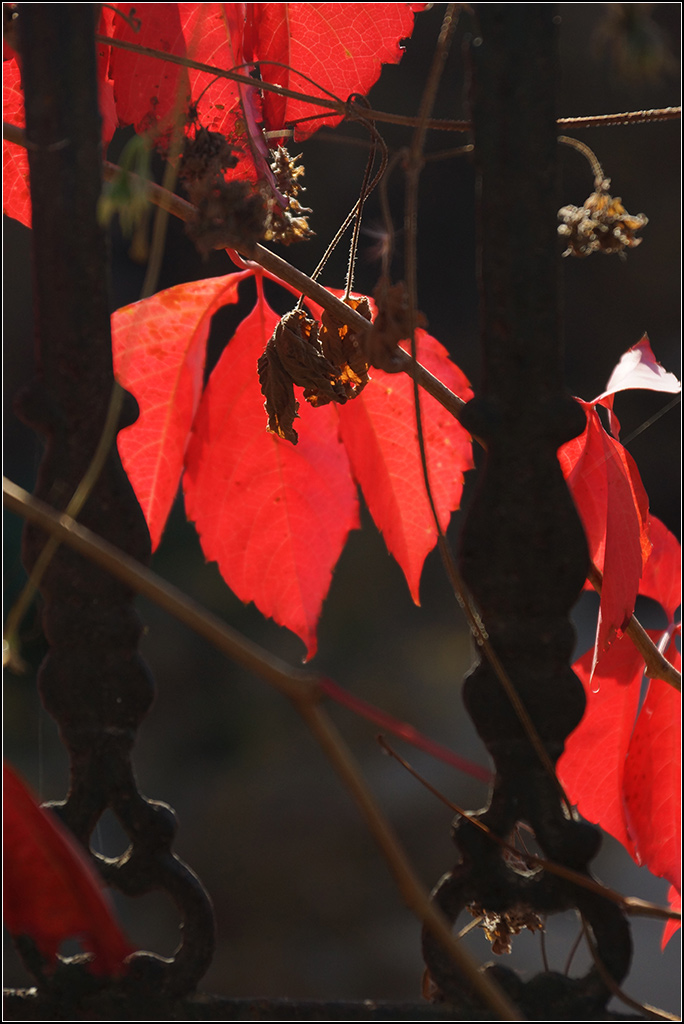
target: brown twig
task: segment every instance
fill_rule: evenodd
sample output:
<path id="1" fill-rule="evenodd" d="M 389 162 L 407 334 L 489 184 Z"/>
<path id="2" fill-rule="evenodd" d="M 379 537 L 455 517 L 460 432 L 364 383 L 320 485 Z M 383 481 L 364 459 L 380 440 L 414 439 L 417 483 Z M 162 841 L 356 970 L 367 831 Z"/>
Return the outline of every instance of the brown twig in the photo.
<path id="1" fill-rule="evenodd" d="M 624 631 L 642 656 L 645 663 L 645 674 L 650 678 L 662 679 L 681 693 L 681 674 L 664 656 L 658 649 L 634 615 L 632 615 Z M 594 589 L 600 596 L 603 583 L 603 574 L 592 562 L 589 569 L 588 578 Z"/>
<path id="2" fill-rule="evenodd" d="M 582 916 L 582 931 L 595 965 L 605 985 L 617 999 L 634 1009 L 645 1014 L 650 1019 L 672 1021 L 679 1021 L 681 1018 L 647 1004 L 638 1002 L 626 994 L 619 986 L 606 968 L 599 956 L 590 928 Z"/>
<path id="3" fill-rule="evenodd" d="M 384 737 L 378 736 L 378 741 L 383 750 L 395 760 L 430 792 L 453 811 L 476 827 L 503 849 L 511 853 L 531 867 L 538 867 L 578 886 L 605 898 L 616 904 L 626 913 L 636 916 L 644 916 L 668 920 L 681 920 L 681 912 L 634 897 L 628 897 L 586 875 L 565 866 L 536 855 L 519 850 L 506 840 L 496 834 L 481 820 L 452 802 L 433 786 L 388 744 Z"/>

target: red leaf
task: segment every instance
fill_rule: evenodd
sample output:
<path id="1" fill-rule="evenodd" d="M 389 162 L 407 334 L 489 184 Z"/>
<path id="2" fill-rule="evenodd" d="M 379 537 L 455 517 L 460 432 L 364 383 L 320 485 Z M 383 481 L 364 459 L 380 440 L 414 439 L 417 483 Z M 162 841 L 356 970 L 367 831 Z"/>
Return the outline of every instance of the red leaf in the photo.
<path id="1" fill-rule="evenodd" d="M 68 938 L 80 938 L 96 956 L 89 966 L 94 974 L 113 975 L 125 971 L 124 960 L 132 951 L 114 919 L 97 875 L 77 844 L 55 815 L 38 805 L 25 786 L 8 765 L 4 765 L 3 793 L 4 801 L 4 918 L 8 929 L 14 936 L 29 935 L 46 959 L 54 965 L 60 944 Z"/>
<path id="2" fill-rule="evenodd" d="M 205 354 L 211 316 L 219 307 L 238 300 L 238 284 L 253 272 L 245 272 L 179 285 L 115 312 L 111 320 L 115 376 L 120 384 L 136 397 L 141 411 L 138 421 L 118 434 L 118 447 L 121 459 L 145 515 L 154 549 L 158 544 L 179 485 L 187 443 L 203 386 Z"/>
<path id="3" fill-rule="evenodd" d="M 416 430 L 413 382 L 404 374 L 388 374 L 373 368 L 370 381 L 360 396 L 339 409 L 340 432 L 350 458 L 352 468 L 374 521 L 383 534 L 386 545 L 403 570 L 414 601 L 419 605 L 419 583 L 425 559 L 437 542 L 437 533 L 426 493 Z M 473 467 L 471 437 L 434 398 L 421 393 L 421 409 L 430 483 L 442 529 L 446 531 L 452 511 L 459 507 L 465 471 Z M 418 359 L 450 389 L 467 401 L 472 395 L 467 379 L 451 361 L 445 348 L 425 331 L 418 330 Z"/>
<path id="4" fill-rule="evenodd" d="M 242 601 L 253 601 L 262 612 L 297 633 L 307 645 L 307 659 L 316 652 L 316 626 L 332 575 L 349 531 L 358 525 L 357 499 L 346 453 L 338 437 L 335 411 L 329 406 L 313 410 L 300 396 L 299 442 L 296 447 L 266 430 L 266 413 L 255 366 L 279 319 L 261 296 L 253 312 L 241 323 L 214 370 L 201 401 L 187 454 L 184 487 L 187 516 L 196 523 L 206 558 L 217 561 L 223 578 Z"/>
<path id="5" fill-rule="evenodd" d="M 655 875 L 666 878 L 681 891 L 681 694 L 662 679 L 651 679 L 630 742 L 624 770 L 624 802 L 629 831 L 634 843 L 637 862 L 645 864 Z M 673 637 L 665 655 L 679 670 L 681 659 Z"/>
<path id="6" fill-rule="evenodd" d="M 27 154 L 25 148 L 3 140 L 3 212 L 8 216 L 18 220 L 27 227 L 31 227 L 31 205 L 29 187 L 29 171 Z M 23 129 L 25 124 L 23 91 L 21 87 L 21 74 L 16 59 L 3 62 L 3 121 Z"/>
<path id="7" fill-rule="evenodd" d="M 187 112 L 191 99 L 197 102 L 204 128 L 232 135 L 237 114 L 241 111 L 238 84 L 229 80 L 129 51 L 113 48 L 109 74 L 114 78 L 117 113 L 122 124 L 133 124 L 138 132 L 153 130 L 165 134 L 172 128 L 176 105 L 183 116 Z M 239 4 L 193 4 L 150 3 L 141 5 L 119 4 L 118 8 L 141 22 L 137 32 L 121 17 L 115 19 L 115 38 L 221 68 L 231 69 L 242 62 L 242 23 L 237 17 Z M 250 69 L 239 69 L 245 73 Z"/>
<path id="8" fill-rule="evenodd" d="M 581 402 L 587 414 L 587 427 L 583 434 L 562 446 L 558 454 L 560 463 L 583 523 L 592 561 L 604 574 L 595 653 L 595 663 L 601 657 L 619 630 L 623 630 L 633 611 L 643 567 L 650 553 L 650 543 L 648 535 L 648 500 L 633 459 L 626 450 L 605 431 L 593 405 Z"/>
<path id="9" fill-rule="evenodd" d="M 604 830 L 615 837 L 634 856 L 635 852 L 626 821 L 623 804 L 623 781 L 625 760 L 638 706 L 644 666 L 643 658 L 626 635 L 615 642 L 599 663 L 590 684 L 593 656 L 593 649 L 588 651 L 572 666 L 584 685 L 587 702 L 585 714 L 579 726 L 567 739 L 564 752 L 558 762 L 558 776 L 571 801 L 588 821 L 600 824 Z"/>
<path id="10" fill-rule="evenodd" d="M 566 741 L 565 751 L 558 763 L 558 775 L 571 801 L 585 818 L 598 824 L 622 843 L 637 863 L 646 865 L 653 874 L 667 878 L 680 892 L 681 804 L 681 694 L 662 680 L 651 680 L 645 700 L 634 723 L 639 700 L 644 666 L 643 660 L 627 635 L 615 642 L 601 661 L 590 683 L 591 650 L 572 666 L 584 684 L 587 706 L 582 722 Z M 665 656 L 679 669 L 681 660 L 674 638 L 667 632 L 671 640 Z M 673 933 L 674 927 L 667 926 L 664 941 Z M 650 631 L 651 638 L 658 640 L 658 634 Z"/>
<path id="11" fill-rule="evenodd" d="M 650 516 L 650 537 L 652 544 L 652 551 L 646 564 L 639 588 L 639 594 L 653 599 L 659 602 L 666 612 L 670 623 L 674 622 L 675 614 L 681 603 L 681 545 L 675 537 L 656 516 Z"/>
<path id="12" fill-rule="evenodd" d="M 330 99 L 330 94 L 344 102 L 351 93 L 366 94 L 380 75 L 382 63 L 399 63 L 403 53 L 399 40 L 409 37 L 413 30 L 413 10 L 425 6 L 402 3 L 266 3 L 255 5 L 255 31 L 250 59 L 265 61 L 259 66 L 263 80 L 316 96 L 316 87 L 296 73 L 302 71 L 320 87 L 320 94 Z M 323 124 L 334 125 L 342 121 L 342 116 L 323 112 L 315 104 L 266 92 L 263 99 L 265 128 L 275 131 L 288 123 L 320 113 L 319 117 L 307 121 L 295 130 L 295 140 L 300 141 L 307 138 Z M 288 68 L 268 66 L 268 60 L 287 64 Z"/>

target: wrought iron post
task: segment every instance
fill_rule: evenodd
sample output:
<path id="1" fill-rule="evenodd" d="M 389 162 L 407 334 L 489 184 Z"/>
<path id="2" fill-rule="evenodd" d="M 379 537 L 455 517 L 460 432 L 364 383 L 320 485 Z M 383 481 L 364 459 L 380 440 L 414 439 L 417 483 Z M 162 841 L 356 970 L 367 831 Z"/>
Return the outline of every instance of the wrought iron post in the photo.
<path id="1" fill-rule="evenodd" d="M 584 429 L 584 414 L 563 390 L 558 303 L 559 253 L 557 234 L 556 47 L 555 4 L 476 4 L 479 33 L 472 46 L 471 112 L 477 181 L 478 261 L 483 369 L 480 389 L 465 411 L 462 423 L 487 445 L 486 461 L 461 535 L 460 564 L 462 575 L 480 610 L 491 643 L 533 723 L 551 763 L 555 765 L 569 733 L 580 722 L 585 702 L 582 686 L 569 665 L 575 637 L 568 616 L 586 577 L 588 559 L 582 527 L 557 462 L 556 449 Z M 497 836 L 507 840 L 520 820 L 530 824 L 546 857 L 586 874 L 601 842 L 598 830 L 570 816 L 555 781 L 541 761 L 492 665 L 483 655 L 464 683 L 464 703 L 493 759 L 496 773 L 489 804 L 478 816 Z M 632 946 L 626 921 L 613 903 L 547 873 L 518 871 L 495 843 L 472 824 L 457 820 L 452 831 L 461 860 L 434 889 L 433 898 L 453 921 L 469 903 L 497 915 L 550 914 L 576 907 L 590 926 L 602 963 L 618 984 L 628 971 Z M 495 967 L 497 978 L 530 1016 L 542 1007 L 574 1006 L 580 1020 L 603 1010 L 610 994 L 595 966 L 582 980 L 544 973 L 524 985 L 510 969 Z M 462 1000 L 464 987 L 438 944 L 427 934 L 423 944 L 427 965 L 442 999 Z"/>
<path id="2" fill-rule="evenodd" d="M 94 36 L 96 4 L 21 4 L 19 22 L 33 216 L 33 257 L 38 376 L 20 399 L 19 412 L 46 439 L 35 494 L 56 508 L 65 508 L 89 466 L 102 433 L 114 382 L 107 292 L 108 270 L 106 236 L 97 219 L 102 157 Z M 80 556 L 62 547 L 52 560 L 42 580 L 44 632 L 51 647 L 38 673 L 40 692 L 45 707 L 57 721 L 72 764 L 67 800 L 52 805 L 86 849 L 101 814 L 110 807 L 130 839 L 129 849 L 119 858 L 94 857 L 107 884 L 133 897 L 155 890 L 166 891 L 179 908 L 184 937 L 173 959 L 165 959 L 150 953 L 134 953 L 125 984 L 168 995 L 191 993 L 210 963 L 214 945 L 214 924 L 210 901 L 197 877 L 171 850 L 177 822 L 171 806 L 144 798 L 138 790 L 130 757 L 137 729 L 153 700 L 154 684 L 136 649 L 141 629 L 130 590 Z M 149 561 L 150 544 L 144 518 L 113 446 L 80 518 L 88 527 L 143 562 Z M 58 973 L 60 987 L 86 991 L 93 981 L 82 965 L 64 963 Z M 25 528 L 23 561 L 30 572 L 47 540 L 37 528 Z M 56 979 L 46 980 L 37 954 L 29 958 L 40 985 L 54 988 Z M 129 399 L 120 428 L 134 421 L 136 414 Z"/>

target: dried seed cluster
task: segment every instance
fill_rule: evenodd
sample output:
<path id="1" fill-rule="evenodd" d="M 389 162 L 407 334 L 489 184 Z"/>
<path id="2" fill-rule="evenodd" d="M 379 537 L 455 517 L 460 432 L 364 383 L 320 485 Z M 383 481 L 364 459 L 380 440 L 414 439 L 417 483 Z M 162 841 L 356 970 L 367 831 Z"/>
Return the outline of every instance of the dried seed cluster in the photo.
<path id="1" fill-rule="evenodd" d="M 647 217 L 641 214 L 635 216 L 627 213 L 619 197 L 613 198 L 608 192 L 611 179 L 604 179 L 581 207 L 569 205 L 559 209 L 558 216 L 562 222 L 558 228 L 558 233 L 567 240 L 568 246 L 562 255 L 585 257 L 598 250 L 606 254 L 621 253 L 626 249 L 638 246 L 643 239 L 635 237 L 635 233 L 648 223 Z"/>

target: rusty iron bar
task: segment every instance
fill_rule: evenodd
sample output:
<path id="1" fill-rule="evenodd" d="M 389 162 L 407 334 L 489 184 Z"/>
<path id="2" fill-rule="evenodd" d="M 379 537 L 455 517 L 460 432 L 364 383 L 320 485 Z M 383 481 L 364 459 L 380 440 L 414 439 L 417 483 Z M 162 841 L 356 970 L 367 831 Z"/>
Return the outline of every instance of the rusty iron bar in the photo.
<path id="1" fill-rule="evenodd" d="M 476 4 L 477 34 L 471 45 L 471 115 L 476 173 L 482 378 L 473 400 L 462 410 L 461 423 L 488 446 L 485 461 L 460 537 L 460 571 L 480 610 L 493 647 L 530 716 L 554 766 L 562 752 L 565 740 L 581 719 L 585 704 L 583 689 L 570 664 L 575 639 L 569 616 L 587 575 L 588 556 L 582 527 L 558 464 L 556 448 L 584 430 L 584 415 L 563 388 L 559 314 L 559 256 L 557 224 L 556 7 L 551 4 Z M 598 830 L 569 816 L 554 781 L 543 766 L 493 669 L 483 657 L 464 682 L 464 703 L 494 761 L 496 773 L 489 804 L 477 817 L 504 840 L 521 820 L 531 825 L 546 857 L 586 874 L 601 842 Z M 434 900 L 453 922 L 468 905 L 477 903 L 492 914 L 548 915 L 575 907 L 590 923 L 602 961 L 618 984 L 628 972 L 632 944 L 625 916 L 601 898 L 545 873 L 519 874 L 470 822 L 457 819 L 452 829 L 460 860 L 432 891 Z M 597 1019 L 611 995 L 595 967 L 579 980 L 548 972 L 525 983 L 512 971 L 499 966 L 490 968 L 521 1011 L 533 1019 L 551 1003 L 582 1019 Z M 432 936 L 424 935 L 424 954 L 431 977 L 442 1000 L 462 1000 L 467 991 Z"/>
<path id="2" fill-rule="evenodd" d="M 33 216 L 32 253 L 35 305 L 37 376 L 17 401 L 19 415 L 45 438 L 45 448 L 35 494 L 56 508 L 65 508 L 89 466 L 102 433 L 113 384 L 108 288 L 107 238 L 97 219 L 102 160 L 94 36 L 94 4 L 21 4 L 19 26 Z M 139 794 L 130 756 L 137 730 L 154 697 L 154 684 L 136 648 L 142 628 L 133 607 L 134 593 L 103 570 L 66 548 L 59 549 L 42 577 L 43 627 L 50 649 L 38 672 L 42 703 L 57 722 L 70 758 L 70 787 L 66 799 L 51 805 L 88 851 L 91 835 L 105 809 L 111 808 L 131 842 L 123 856 L 108 859 L 91 852 L 107 884 L 133 897 L 161 889 L 177 904 L 183 935 L 174 957 L 165 958 L 144 951 L 133 955 L 126 981 L 129 991 L 153 990 L 171 997 L 191 994 L 210 963 L 215 943 L 213 914 L 209 898 L 196 876 L 171 850 L 177 824 L 172 807 Z M 143 563 L 150 562 L 150 540 L 143 516 L 114 446 L 82 512 L 81 522 Z M 81 962 L 62 963 L 59 982 L 73 992 L 90 989 L 93 979 Z M 30 573 L 45 543 L 45 534 L 27 525 L 23 541 L 23 562 Z M 39 956 L 29 956 L 40 989 L 50 991 L 52 980 L 43 970 Z M 134 422 L 137 414 L 129 398 L 118 429 Z"/>

